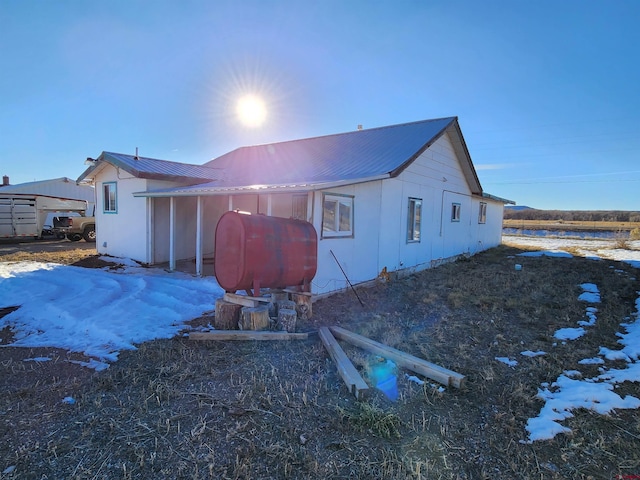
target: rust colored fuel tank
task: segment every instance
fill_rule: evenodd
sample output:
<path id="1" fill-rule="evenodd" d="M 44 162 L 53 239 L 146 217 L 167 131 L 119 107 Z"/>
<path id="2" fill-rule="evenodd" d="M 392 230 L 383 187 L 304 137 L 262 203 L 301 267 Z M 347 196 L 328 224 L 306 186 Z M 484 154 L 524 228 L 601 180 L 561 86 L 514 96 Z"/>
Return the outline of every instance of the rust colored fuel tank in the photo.
<path id="1" fill-rule="evenodd" d="M 306 221 L 259 215 L 246 214 L 230 211 L 222 215 L 216 227 L 214 263 L 216 277 L 219 284 L 226 292 L 244 290 L 251 295 L 259 296 L 260 288 L 280 288 L 301 286 L 303 291 L 310 291 L 310 283 L 317 271 L 317 235 L 314 226 Z"/>

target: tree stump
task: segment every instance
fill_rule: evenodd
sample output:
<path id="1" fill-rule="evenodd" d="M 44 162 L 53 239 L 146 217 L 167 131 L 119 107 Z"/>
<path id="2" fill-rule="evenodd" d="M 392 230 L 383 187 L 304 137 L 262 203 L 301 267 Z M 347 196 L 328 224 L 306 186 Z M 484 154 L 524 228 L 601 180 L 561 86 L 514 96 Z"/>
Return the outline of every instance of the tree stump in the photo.
<path id="1" fill-rule="evenodd" d="M 297 313 L 295 309 L 280 308 L 278 314 L 278 324 L 280 330 L 285 330 L 291 333 L 295 332 L 296 329 Z"/>
<path id="2" fill-rule="evenodd" d="M 289 295 L 287 292 L 280 290 L 273 290 L 271 293 L 271 300 L 272 302 L 277 304 L 278 302 L 283 301 L 289 300 Z"/>
<path id="3" fill-rule="evenodd" d="M 214 328 L 220 330 L 238 330 L 238 323 L 242 306 L 228 302 L 222 299 L 217 299 L 215 307 Z"/>
<path id="4" fill-rule="evenodd" d="M 293 301 L 287 300 L 282 300 L 277 302 L 277 308 L 278 312 L 282 309 L 291 310 L 295 310 L 295 304 Z"/>
<path id="5" fill-rule="evenodd" d="M 256 307 L 242 307 L 241 310 L 238 325 L 241 330 L 265 330 L 269 329 L 270 323 L 268 306 L 264 305 Z"/>
<path id="6" fill-rule="evenodd" d="M 299 319 L 303 320 L 307 320 L 311 318 L 312 314 L 312 299 L 311 295 L 307 294 L 297 293 L 292 293 L 292 301 L 295 302 L 295 308 L 298 314 Z"/>

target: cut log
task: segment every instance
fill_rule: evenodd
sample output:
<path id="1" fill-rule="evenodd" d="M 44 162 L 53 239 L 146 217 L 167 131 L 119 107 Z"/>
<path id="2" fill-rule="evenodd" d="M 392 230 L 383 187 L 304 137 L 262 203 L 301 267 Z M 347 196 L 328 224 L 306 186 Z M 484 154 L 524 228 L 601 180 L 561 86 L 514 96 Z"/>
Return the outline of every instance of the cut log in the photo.
<path id="1" fill-rule="evenodd" d="M 336 365 L 339 374 L 345 383 L 348 389 L 358 400 L 362 399 L 367 392 L 369 387 L 366 383 L 335 339 L 327 327 L 320 327 L 319 334 L 323 344 Z"/>
<path id="2" fill-rule="evenodd" d="M 452 386 L 461 389 L 465 382 L 465 377 L 460 374 L 406 353 L 349 331 L 340 327 L 329 327 L 334 336 L 366 350 L 384 357 L 393 361 L 398 365 L 425 376 L 447 386 Z"/>
<path id="3" fill-rule="evenodd" d="M 271 300 L 272 302 L 277 304 L 278 302 L 283 301 L 289 300 L 289 294 L 286 292 L 282 290 L 274 290 L 272 291 L 271 292 Z"/>
<path id="4" fill-rule="evenodd" d="M 312 314 L 312 298 L 309 294 L 293 293 L 292 292 L 291 297 L 293 302 L 295 302 L 295 308 L 298 314 L 298 318 L 301 320 L 307 320 L 311 318 Z"/>
<path id="5" fill-rule="evenodd" d="M 238 324 L 240 313 L 242 306 L 237 304 L 228 302 L 222 299 L 217 299 L 215 307 L 214 328 L 221 330 L 235 330 L 238 328 Z"/>
<path id="6" fill-rule="evenodd" d="M 295 310 L 295 302 L 294 302 L 290 300 L 282 300 L 277 302 L 278 312 L 282 309 L 293 310 Z"/>
<path id="7" fill-rule="evenodd" d="M 270 327 L 269 311 L 268 306 L 264 305 L 265 306 L 251 307 L 242 307 L 239 322 L 239 328 L 242 330 L 266 330 Z"/>
<path id="8" fill-rule="evenodd" d="M 280 330 L 284 330 L 288 332 L 295 332 L 296 328 L 297 315 L 296 310 L 290 309 L 280 308 L 278 312 L 278 326 Z"/>
<path id="9" fill-rule="evenodd" d="M 193 332 L 189 334 L 189 340 L 196 340 L 232 341 L 253 340 L 264 341 L 271 340 L 303 340 L 308 338 L 308 333 L 294 333 L 270 331 L 249 331 L 227 330 L 228 331 L 218 330 L 220 331 L 202 332 Z"/>

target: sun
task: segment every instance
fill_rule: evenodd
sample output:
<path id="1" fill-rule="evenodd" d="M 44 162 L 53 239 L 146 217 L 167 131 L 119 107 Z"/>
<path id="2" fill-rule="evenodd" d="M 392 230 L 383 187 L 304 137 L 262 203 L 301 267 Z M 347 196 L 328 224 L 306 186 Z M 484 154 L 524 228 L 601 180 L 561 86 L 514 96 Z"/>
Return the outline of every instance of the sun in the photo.
<path id="1" fill-rule="evenodd" d="M 238 100 L 236 107 L 236 111 L 238 118 L 243 125 L 253 128 L 255 127 L 259 127 L 265 122 L 267 115 L 266 107 L 264 101 L 260 98 L 254 95 L 246 95 Z"/>

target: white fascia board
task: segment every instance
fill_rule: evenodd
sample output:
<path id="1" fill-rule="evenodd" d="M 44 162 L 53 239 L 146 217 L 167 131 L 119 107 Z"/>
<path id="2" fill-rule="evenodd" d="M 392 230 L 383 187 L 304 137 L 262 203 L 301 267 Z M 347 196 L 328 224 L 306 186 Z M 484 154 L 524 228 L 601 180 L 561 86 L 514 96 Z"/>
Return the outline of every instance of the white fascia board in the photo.
<path id="1" fill-rule="evenodd" d="M 492 195 L 485 192 L 482 192 L 482 198 L 493 200 L 501 203 L 506 204 L 516 205 L 516 202 L 512 200 L 507 199 Z"/>
<path id="2" fill-rule="evenodd" d="M 308 184 L 284 185 L 259 185 L 228 187 L 207 187 L 199 188 L 196 186 L 190 187 L 154 191 L 134 192 L 133 197 L 179 197 L 208 196 L 251 193 L 251 194 L 268 193 L 295 192 L 304 192 L 322 190 L 342 186 L 370 182 L 390 178 L 389 174 L 375 176 L 358 179 L 352 179 L 329 182 Z"/>

